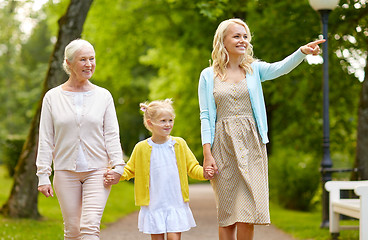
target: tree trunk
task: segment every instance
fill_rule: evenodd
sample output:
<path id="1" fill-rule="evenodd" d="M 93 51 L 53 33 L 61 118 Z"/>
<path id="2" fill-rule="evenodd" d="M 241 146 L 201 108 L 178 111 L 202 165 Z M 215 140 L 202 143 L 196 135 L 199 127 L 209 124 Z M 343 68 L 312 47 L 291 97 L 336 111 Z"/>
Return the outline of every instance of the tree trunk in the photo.
<path id="1" fill-rule="evenodd" d="M 366 64 L 365 69 L 365 78 L 362 84 L 362 87 L 358 112 L 358 116 L 357 139 L 356 156 L 355 163 L 355 167 L 359 168 L 358 174 L 353 174 L 353 180 L 368 180 L 368 64 Z"/>
<path id="2" fill-rule="evenodd" d="M 59 26 L 58 38 L 53 52 L 50 59 L 49 67 L 43 88 L 42 95 L 37 108 L 36 113 L 33 119 L 27 139 L 25 143 L 16 168 L 14 178 L 14 182 L 10 196 L 1 209 L 1 213 L 6 216 L 16 218 L 39 218 L 40 216 L 37 205 L 38 203 L 38 195 L 37 186 L 38 180 L 36 174 L 36 167 L 35 163 L 38 144 L 38 135 L 40 115 L 43 96 L 48 90 L 66 81 L 67 77 L 62 68 L 65 46 L 71 41 L 80 37 L 86 17 L 93 0 L 71 0 L 66 13 L 58 20 Z"/>

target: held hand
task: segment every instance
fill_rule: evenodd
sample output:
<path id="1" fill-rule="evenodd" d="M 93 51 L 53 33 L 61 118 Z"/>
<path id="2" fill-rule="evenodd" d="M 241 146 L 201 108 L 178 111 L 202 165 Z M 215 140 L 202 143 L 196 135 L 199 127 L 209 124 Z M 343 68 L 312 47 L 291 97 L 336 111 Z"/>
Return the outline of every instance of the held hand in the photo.
<path id="1" fill-rule="evenodd" d="M 49 196 L 53 197 L 53 190 L 51 186 L 51 184 L 47 184 L 49 185 L 42 185 L 38 187 L 38 191 L 45 195 L 47 197 L 51 197 Z"/>
<path id="2" fill-rule="evenodd" d="M 106 170 L 108 171 L 104 173 L 104 186 L 106 187 L 110 186 L 114 184 L 117 184 L 119 182 L 121 175 L 118 173 L 112 170 Z"/>
<path id="3" fill-rule="evenodd" d="M 300 48 L 301 52 L 307 55 L 309 54 L 316 55 L 320 54 L 320 48 L 318 44 L 324 43 L 326 40 L 324 39 L 320 39 L 322 40 L 317 40 L 309 43 L 301 47 Z"/>
<path id="4" fill-rule="evenodd" d="M 208 168 L 212 169 L 214 173 L 214 174 L 218 174 L 218 169 L 215 161 L 213 157 L 212 156 L 211 154 L 210 156 L 206 156 L 204 159 L 203 164 L 203 168 L 206 170 Z"/>
<path id="5" fill-rule="evenodd" d="M 210 180 L 214 178 L 214 174 L 215 172 L 213 167 L 211 166 L 207 166 L 209 167 L 204 168 L 204 173 L 203 171 L 204 178 L 207 178 L 205 179 Z"/>

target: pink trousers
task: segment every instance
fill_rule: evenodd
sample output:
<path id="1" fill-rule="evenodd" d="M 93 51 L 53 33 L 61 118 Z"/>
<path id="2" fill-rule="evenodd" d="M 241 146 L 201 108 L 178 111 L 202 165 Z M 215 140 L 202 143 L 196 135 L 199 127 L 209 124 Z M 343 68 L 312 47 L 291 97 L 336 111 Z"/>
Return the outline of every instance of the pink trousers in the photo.
<path id="1" fill-rule="evenodd" d="M 64 240 L 99 240 L 100 224 L 102 216 L 111 188 L 111 186 L 107 188 L 103 186 L 103 175 L 106 170 L 104 169 L 85 172 L 78 172 L 58 170 L 54 172 L 54 187 L 60 206 L 64 222 Z"/>

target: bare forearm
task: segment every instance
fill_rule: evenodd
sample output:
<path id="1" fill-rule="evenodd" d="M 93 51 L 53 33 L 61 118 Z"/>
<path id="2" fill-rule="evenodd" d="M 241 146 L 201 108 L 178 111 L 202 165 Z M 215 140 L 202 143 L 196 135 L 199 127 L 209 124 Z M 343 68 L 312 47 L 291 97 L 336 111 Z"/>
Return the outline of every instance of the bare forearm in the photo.
<path id="1" fill-rule="evenodd" d="M 203 155 L 205 159 L 208 157 L 212 157 L 211 146 L 209 143 L 207 143 L 203 145 Z"/>

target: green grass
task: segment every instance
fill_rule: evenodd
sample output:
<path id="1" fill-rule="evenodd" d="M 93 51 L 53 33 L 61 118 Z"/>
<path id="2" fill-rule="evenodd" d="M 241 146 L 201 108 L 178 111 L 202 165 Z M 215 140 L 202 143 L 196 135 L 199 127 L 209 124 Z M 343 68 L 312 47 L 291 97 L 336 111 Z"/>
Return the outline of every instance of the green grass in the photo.
<path id="1" fill-rule="evenodd" d="M 270 205 L 270 211 L 272 224 L 276 226 L 280 229 L 290 234 L 297 239 L 308 240 L 326 240 L 331 239 L 330 236 L 329 230 L 325 228 L 321 229 L 320 225 L 322 221 L 321 213 L 321 209 L 318 209 L 308 212 L 289 210 L 284 209 L 276 204 L 272 203 Z M 340 240 L 359 240 L 359 230 L 344 230 L 340 232 Z M 359 224 L 358 220 L 344 220 L 340 222 L 343 225 L 357 225 Z"/>
<path id="2" fill-rule="evenodd" d="M 0 215 L 0 240 L 23 240 L 27 239 L 38 240 L 63 240 L 63 223 L 60 208 L 56 197 L 51 198 L 47 198 L 40 194 L 39 197 L 39 212 L 43 217 L 41 221 L 26 219 L 8 219 Z M 128 182 L 122 182 L 113 186 L 110 196 L 108 200 L 102 220 L 101 228 L 104 228 L 107 224 L 115 221 L 127 214 L 138 209 L 138 207 L 134 206 L 134 193 L 133 184 Z M 12 179 L 8 177 L 4 167 L 0 165 L 0 205 L 2 206 L 6 201 L 9 195 L 13 183 Z"/>

